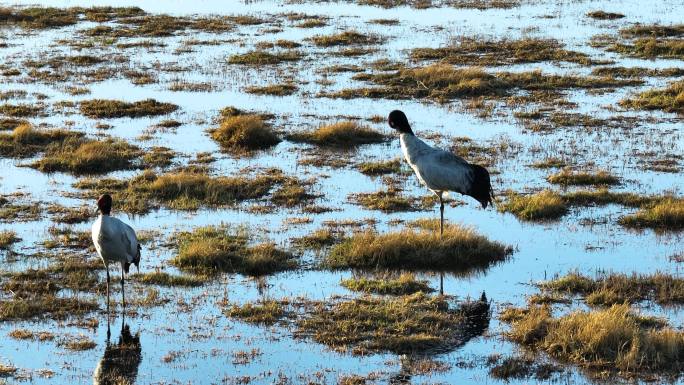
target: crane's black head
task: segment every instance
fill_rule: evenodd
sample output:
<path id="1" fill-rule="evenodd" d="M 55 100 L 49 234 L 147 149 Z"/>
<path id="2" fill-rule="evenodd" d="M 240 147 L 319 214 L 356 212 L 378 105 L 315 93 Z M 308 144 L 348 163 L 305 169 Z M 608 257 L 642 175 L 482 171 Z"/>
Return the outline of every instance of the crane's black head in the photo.
<path id="1" fill-rule="evenodd" d="M 401 133 L 404 133 L 413 135 L 413 132 L 408 122 L 406 115 L 402 111 L 398 110 L 394 110 L 389 114 L 388 121 L 389 126 L 394 129 Z"/>
<path id="2" fill-rule="evenodd" d="M 98 209 L 102 214 L 106 215 L 110 215 L 111 211 L 112 203 L 112 197 L 108 194 L 104 194 L 99 197 L 97 201 Z"/>

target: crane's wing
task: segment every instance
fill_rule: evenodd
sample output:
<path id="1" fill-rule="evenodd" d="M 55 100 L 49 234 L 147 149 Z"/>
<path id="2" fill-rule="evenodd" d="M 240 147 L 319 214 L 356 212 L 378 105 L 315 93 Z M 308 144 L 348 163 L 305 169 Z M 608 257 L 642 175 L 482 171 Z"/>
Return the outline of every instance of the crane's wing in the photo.
<path id="1" fill-rule="evenodd" d="M 449 152 L 435 148 L 434 151 L 419 158 L 417 166 L 419 170 L 421 178 L 424 180 L 427 187 L 435 191 L 453 191 L 461 193 L 466 193 L 469 189 L 472 182 L 472 169 L 468 162 L 457 156 Z"/>
<path id="2" fill-rule="evenodd" d="M 120 232 L 121 240 L 122 244 L 124 245 L 129 263 L 133 263 L 138 253 L 138 242 L 137 237 L 133 228 L 126 224 L 120 221 L 122 231 Z"/>

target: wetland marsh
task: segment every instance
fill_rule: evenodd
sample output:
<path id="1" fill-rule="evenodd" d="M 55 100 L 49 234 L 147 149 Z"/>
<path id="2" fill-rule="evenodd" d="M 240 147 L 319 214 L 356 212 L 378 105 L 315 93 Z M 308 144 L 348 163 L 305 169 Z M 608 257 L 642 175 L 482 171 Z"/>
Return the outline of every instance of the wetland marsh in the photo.
<path id="1" fill-rule="evenodd" d="M 0 6 L 0 369 L 0 383 L 192 384 L 380 384 L 681 383 L 684 357 L 683 196 L 684 30 L 681 1 L 394 0 L 136 1 L 9 1 Z M 497 207 L 483 210 L 475 200 L 452 192 L 447 199 L 445 236 L 439 237 L 439 200 L 419 183 L 402 157 L 397 133 L 387 127 L 386 115 L 395 108 L 405 111 L 418 138 L 489 168 Z M 97 217 L 95 199 L 104 192 L 114 196 L 113 214 L 134 226 L 143 247 L 140 272 L 127 276 L 125 310 L 118 285 L 112 285 L 112 314 L 106 314 L 104 267 L 91 244 L 90 225 Z M 445 296 L 438 295 L 442 274 Z M 113 282 L 122 274 L 114 267 Z"/>

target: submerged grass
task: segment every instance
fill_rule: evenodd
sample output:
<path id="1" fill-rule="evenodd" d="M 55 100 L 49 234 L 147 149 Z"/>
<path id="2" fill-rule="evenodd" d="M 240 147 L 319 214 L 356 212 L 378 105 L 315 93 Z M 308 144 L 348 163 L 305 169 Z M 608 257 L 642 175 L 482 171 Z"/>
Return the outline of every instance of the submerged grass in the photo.
<path id="1" fill-rule="evenodd" d="M 434 270 L 461 271 L 486 267 L 495 262 L 503 260 L 512 252 L 511 248 L 500 243 L 491 241 L 475 233 L 472 229 L 454 225 L 447 225 L 441 238 L 438 231 L 410 230 L 381 234 L 371 231 L 359 232 L 334 247 L 326 257 L 324 262 L 325 266 L 335 269 L 356 268 L 372 269 L 377 268 L 397 268 L 413 270 Z"/>
<path id="2" fill-rule="evenodd" d="M 401 295 L 412 294 L 419 292 L 428 293 L 434 291 L 428 284 L 427 281 L 417 280 L 414 274 L 410 273 L 404 273 L 397 277 L 388 276 L 386 277 L 369 277 L 351 278 L 342 280 L 341 285 L 349 290 L 370 293 L 385 295 Z"/>
<path id="3" fill-rule="evenodd" d="M 380 42 L 383 40 L 377 36 L 367 35 L 353 30 L 349 30 L 337 34 L 327 35 L 318 35 L 311 38 L 311 41 L 317 46 L 322 47 L 326 47 L 346 45 L 360 45 L 375 44 Z"/>
<path id="4" fill-rule="evenodd" d="M 146 284 L 175 287 L 196 287 L 201 285 L 206 282 L 206 278 L 201 276 L 174 275 L 163 272 L 155 271 L 157 272 L 141 273 L 133 274 L 129 276 L 130 279 L 136 281 Z"/>
<path id="5" fill-rule="evenodd" d="M 272 243 L 264 243 L 254 246 L 248 246 L 249 238 L 245 232 L 221 227 L 208 226 L 195 229 L 194 231 L 181 233 L 177 236 L 178 244 L 178 254 L 170 262 L 182 270 L 204 273 L 222 272 L 237 273 L 257 276 L 290 269 L 297 265 L 293 255 L 279 249 Z"/>
<path id="6" fill-rule="evenodd" d="M 353 121 L 345 121 L 323 126 L 312 131 L 290 134 L 287 139 L 297 142 L 302 142 L 316 144 L 321 146 L 341 148 L 351 148 L 359 145 L 366 144 L 379 143 L 387 140 L 387 137 L 381 133 L 369 127 L 361 125 Z"/>
<path id="7" fill-rule="evenodd" d="M 128 117 L 132 118 L 163 115 L 168 114 L 177 110 L 178 106 L 176 104 L 160 102 L 154 99 L 149 99 L 133 102 L 127 102 L 119 100 L 101 99 L 93 99 L 80 102 L 80 110 L 83 115 L 92 118 L 115 118 Z"/>
<path id="8" fill-rule="evenodd" d="M 232 64 L 251 65 L 257 66 L 260 65 L 275 65 L 284 62 L 293 62 L 298 61 L 303 58 L 303 54 L 299 51 L 291 50 L 272 53 L 267 51 L 257 50 L 258 51 L 253 51 L 242 54 L 237 54 L 228 58 L 228 63 Z"/>
<path id="9" fill-rule="evenodd" d="M 684 354 L 684 334 L 669 327 L 659 328 L 643 323 L 641 317 L 633 313 L 628 305 L 623 304 L 596 311 L 576 311 L 558 318 L 552 317 L 548 306 L 533 306 L 513 321 L 508 337 L 520 344 L 542 350 L 554 357 L 590 369 L 605 371 L 617 371 L 627 375 L 644 375 L 652 373 L 678 373 L 682 368 L 680 357 Z"/>
<path id="10" fill-rule="evenodd" d="M 676 277 L 670 274 L 661 272 L 650 274 L 631 274 L 631 275 L 615 273 L 599 275 L 593 278 L 577 273 L 571 273 L 565 276 L 539 284 L 541 288 L 557 293 L 572 294 L 579 294 L 585 297 L 585 301 L 591 305 L 600 305 L 609 306 L 614 304 L 633 303 L 644 301 L 654 301 L 662 305 L 684 304 L 684 279 Z"/>
<path id="11" fill-rule="evenodd" d="M 271 300 L 266 300 L 255 304 L 249 303 L 242 305 L 232 304 L 225 312 L 227 316 L 240 319 L 246 322 L 267 325 L 271 325 L 278 321 L 284 314 L 284 307 L 278 302 Z"/>

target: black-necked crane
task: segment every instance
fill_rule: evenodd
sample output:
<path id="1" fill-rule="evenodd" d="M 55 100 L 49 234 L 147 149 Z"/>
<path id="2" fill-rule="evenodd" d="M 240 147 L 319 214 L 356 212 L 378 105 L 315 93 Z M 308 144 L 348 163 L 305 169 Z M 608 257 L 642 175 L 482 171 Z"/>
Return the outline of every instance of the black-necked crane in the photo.
<path id="1" fill-rule="evenodd" d="M 119 262 L 122 270 L 121 278 L 122 300 L 123 306 L 125 306 L 124 279 L 126 273 L 128 273 L 130 265 L 135 264 L 139 271 L 139 265 L 141 253 L 141 248 L 136 236 L 135 231 L 131 227 L 120 220 L 111 216 L 112 198 L 109 194 L 104 194 L 97 199 L 97 204 L 100 214 L 95 222 L 92 226 L 92 239 L 97 252 L 106 267 L 107 289 L 107 308 L 109 311 L 109 287 L 110 281 L 109 268 L 109 264 Z"/>
<path id="2" fill-rule="evenodd" d="M 444 218 L 444 194 L 452 191 L 475 198 L 484 208 L 493 203 L 493 196 L 489 173 L 485 168 L 479 165 L 469 163 L 462 158 L 450 152 L 430 146 L 415 136 L 405 114 L 401 111 L 395 110 L 389 114 L 388 123 L 391 128 L 399 132 L 402 151 L 406 160 L 415 173 L 420 183 L 436 194 L 440 201 L 440 236 L 443 236 Z M 440 293 L 443 293 L 443 276 L 440 274 Z"/>

